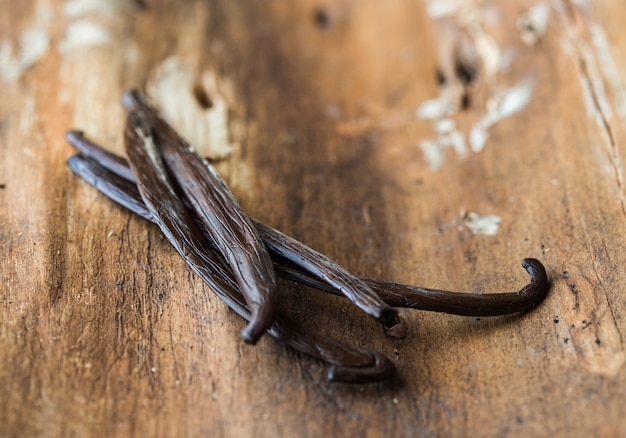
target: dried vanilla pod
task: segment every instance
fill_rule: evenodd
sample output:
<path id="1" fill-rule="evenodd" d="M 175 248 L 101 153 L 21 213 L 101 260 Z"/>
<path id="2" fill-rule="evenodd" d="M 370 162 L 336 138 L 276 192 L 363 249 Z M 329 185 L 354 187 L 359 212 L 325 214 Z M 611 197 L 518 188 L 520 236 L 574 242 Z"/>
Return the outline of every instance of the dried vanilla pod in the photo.
<path id="1" fill-rule="evenodd" d="M 153 139 L 158 145 L 154 152 L 162 157 L 171 177 L 174 178 L 213 242 L 224 259 L 230 267 L 252 313 L 252 320 L 242 334 L 244 340 L 248 343 L 255 343 L 262 334 L 272 324 L 276 310 L 276 283 L 271 259 L 257 231 L 241 208 L 228 188 L 212 166 L 203 160 L 145 103 L 143 98 L 136 90 L 125 94 L 123 100 L 131 118 L 136 118 L 152 130 Z"/>
<path id="2" fill-rule="evenodd" d="M 276 311 L 272 302 L 276 275 L 320 290 L 347 297 L 365 311 L 376 317 L 395 333 L 403 333 L 394 306 L 476 316 L 491 316 L 525 311 L 537 305 L 547 295 L 549 284 L 543 264 L 534 259 L 524 259 L 522 264 L 531 277 L 530 283 L 518 292 L 480 294 L 451 292 L 406 285 L 353 275 L 322 254 L 296 240 L 247 216 L 240 208 L 229 189 L 212 167 L 193 152 L 192 148 L 148 105 L 140 93 L 133 91 L 124 96 L 124 103 L 129 113 L 125 133 L 128 161 L 105 150 L 89 140 L 80 131 L 69 131 L 66 139 L 81 152 L 67 161 L 73 171 L 110 198 L 144 218 L 157 224 L 186 262 L 228 306 L 251 323 L 244 333 L 244 340 L 253 343 L 265 331 L 296 349 L 330 365 L 328 380 L 356 383 L 378 381 L 392 378 L 396 372 L 394 365 L 381 353 L 366 351 L 302 330 Z M 235 241 L 242 243 L 243 252 L 233 255 L 223 249 Z M 235 227 L 235 231 L 220 226 L 225 220 Z M 265 288 L 250 288 L 269 280 Z M 243 269 L 238 268 L 242 261 L 249 264 Z M 249 242 L 254 249 L 244 250 Z"/>

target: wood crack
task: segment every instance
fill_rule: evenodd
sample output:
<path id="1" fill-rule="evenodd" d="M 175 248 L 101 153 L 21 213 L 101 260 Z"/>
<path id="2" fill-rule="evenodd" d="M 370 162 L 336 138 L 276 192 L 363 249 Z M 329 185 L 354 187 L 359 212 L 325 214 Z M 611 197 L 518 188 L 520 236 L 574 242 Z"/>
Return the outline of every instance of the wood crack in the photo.
<path id="1" fill-rule="evenodd" d="M 602 280 L 602 276 L 598 273 L 595 260 L 592 259 L 591 267 L 596 278 L 597 284 L 601 290 L 606 299 L 608 312 L 610 313 L 611 319 L 617 333 L 619 340 L 619 344 L 622 351 L 624 351 L 624 339 L 622 331 L 621 331 L 618 323 L 618 319 L 615 314 L 614 306 L 610 299 L 607 291 Z"/>
<path id="2" fill-rule="evenodd" d="M 626 203 L 624 188 L 623 162 L 620 155 L 615 132 L 610 120 L 612 116 L 611 106 L 604 92 L 604 78 L 597 65 L 596 59 L 600 56 L 593 47 L 585 42 L 584 34 L 590 33 L 589 25 L 579 11 L 577 6 L 573 4 L 571 0 L 563 0 L 563 23 L 566 30 L 565 36 L 569 39 L 580 71 L 582 85 L 590 100 L 588 110 L 594 115 L 603 136 L 608 150 L 609 159 L 613 169 L 619 194 L 619 200 L 622 212 L 626 218 Z"/>
<path id="3" fill-rule="evenodd" d="M 610 122 L 607 117 L 606 110 L 600 102 L 600 92 L 597 87 L 597 80 L 593 79 L 584 54 L 579 52 L 579 66 L 585 83 L 587 87 L 592 100 L 598 123 L 606 138 L 606 143 L 608 147 L 609 156 L 615 175 L 616 182 L 620 193 L 620 202 L 623 214 L 626 216 L 626 205 L 624 197 L 624 187 L 623 164 L 619 152 L 615 134 Z"/>

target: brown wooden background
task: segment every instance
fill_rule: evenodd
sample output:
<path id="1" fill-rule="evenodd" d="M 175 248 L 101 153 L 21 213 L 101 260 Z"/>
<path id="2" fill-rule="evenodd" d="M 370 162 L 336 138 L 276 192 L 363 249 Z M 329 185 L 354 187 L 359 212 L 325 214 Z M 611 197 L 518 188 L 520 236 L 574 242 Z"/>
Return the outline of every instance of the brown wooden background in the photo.
<path id="1" fill-rule="evenodd" d="M 546 32 L 535 45 L 522 43 L 517 21 L 536 1 L 466 2 L 462 20 L 479 10 L 480 35 L 500 49 L 496 75 L 479 72 L 469 108 L 448 116 L 465 138 L 466 152 L 445 147 L 438 169 L 424 154 L 424 140 L 442 140 L 435 121 L 416 118 L 416 109 L 442 92 L 435 79 L 442 21 L 431 16 L 447 2 L 419 0 L 272 0 L 260 1 L 0 0 L 0 436 L 626 436 L 626 372 L 623 334 L 626 330 L 626 193 L 624 177 L 626 98 L 625 2 L 556 0 L 543 2 L 549 11 Z M 193 125 L 204 123 L 203 94 L 227 107 L 229 140 L 235 151 L 217 166 L 248 213 L 326 253 L 354 272 L 428 286 L 471 291 L 517 290 L 528 281 L 520 259 L 534 256 L 545 263 L 553 285 L 548 299 L 535 311 L 521 316 L 479 319 L 416 311 L 404 312 L 411 332 L 405 341 L 389 341 L 378 325 L 345 301 L 281 281 L 283 306 L 307 326 L 358 345 L 384 352 L 397 366 L 401 379 L 395 383 L 353 386 L 326 383 L 324 366 L 266 337 L 255 347 L 244 345 L 238 335 L 244 323 L 191 274 L 155 228 L 113 204 L 70 173 L 64 162 L 73 152 L 63 139 L 66 129 L 78 128 L 120 154 L 124 116 L 118 98 L 129 87 L 164 86 L 158 68 L 175 55 L 181 79 L 168 97 L 193 103 L 173 111 Z M 520 83 L 535 85 L 526 106 L 490 127 L 488 140 L 480 153 L 469 150 L 469 134 L 493 104 L 493 96 Z M 476 233 L 466 223 L 468 211 L 502 218 L 495 236 Z M 217 91 L 210 89 L 210 78 L 217 78 Z"/>

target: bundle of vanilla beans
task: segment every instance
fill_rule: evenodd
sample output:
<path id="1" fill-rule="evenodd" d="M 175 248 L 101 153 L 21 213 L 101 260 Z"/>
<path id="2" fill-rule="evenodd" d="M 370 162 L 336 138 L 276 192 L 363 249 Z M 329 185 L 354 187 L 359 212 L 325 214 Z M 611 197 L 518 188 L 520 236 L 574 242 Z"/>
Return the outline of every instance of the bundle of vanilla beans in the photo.
<path id="1" fill-rule="evenodd" d="M 372 382 L 392 378 L 396 372 L 394 365 L 381 353 L 368 351 L 300 329 L 277 310 L 276 275 L 327 292 L 346 297 L 365 312 L 380 321 L 390 335 L 402 336 L 402 325 L 394 308 L 411 308 L 471 316 L 492 316 L 525 311 L 533 307 L 546 296 L 549 286 L 545 269 L 537 259 L 524 259 L 522 264 L 531 277 L 530 283 L 518 292 L 482 294 L 441 291 L 355 276 L 325 256 L 288 236 L 247 216 L 213 166 L 197 154 L 155 111 L 140 92 L 134 90 L 124 94 L 123 103 L 128 113 L 125 134 L 127 160 L 111 153 L 90 141 L 80 131 L 69 131 L 66 139 L 80 152 L 68 160 L 69 167 L 79 176 L 111 199 L 140 216 L 156 224 L 193 271 L 232 309 L 249 322 L 242 334 L 244 342 L 253 343 L 265 332 L 296 349 L 329 365 L 328 380 L 344 382 Z"/>

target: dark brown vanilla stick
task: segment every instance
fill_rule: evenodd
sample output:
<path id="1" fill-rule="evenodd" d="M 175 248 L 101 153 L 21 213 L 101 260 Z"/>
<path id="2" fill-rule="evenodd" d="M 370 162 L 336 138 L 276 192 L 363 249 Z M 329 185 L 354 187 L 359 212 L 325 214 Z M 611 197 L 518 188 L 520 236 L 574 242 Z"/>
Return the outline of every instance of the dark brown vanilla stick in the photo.
<path id="1" fill-rule="evenodd" d="M 299 329 L 288 322 L 286 318 L 278 317 L 270 328 L 268 333 L 295 349 L 331 365 L 326 378 L 332 382 L 355 383 L 370 383 L 388 380 L 396 376 L 397 372 L 395 367 L 389 359 L 380 353 L 363 350 L 331 339 L 323 336 Z"/>
<path id="2" fill-rule="evenodd" d="M 519 291 L 515 292 L 485 293 L 487 294 L 454 292 L 409 285 L 383 280 L 362 277 L 362 280 L 372 287 L 390 306 L 440 312 L 466 316 L 496 316 L 527 311 L 533 308 L 546 297 L 549 288 L 549 284 L 546 271 L 539 260 L 531 258 L 525 258 L 521 263 L 530 276 L 530 282 Z M 274 257 L 275 268 L 278 276 L 321 290 L 338 295 L 336 291 L 325 282 L 321 281 L 288 260 L 279 260 Z"/>
<path id="3" fill-rule="evenodd" d="M 86 138 L 83 132 L 74 130 L 66 132 L 66 140 L 84 156 L 100 164 L 105 168 L 136 185 L 136 181 L 131 169 L 126 159 L 118 156 L 99 145 Z"/>
<path id="4" fill-rule="evenodd" d="M 211 165 L 204 161 L 194 152 L 192 147 L 184 142 L 171 127 L 161 120 L 152 109 L 148 107 L 138 92 L 128 92 L 124 97 L 125 105 L 133 118 L 140 119 L 142 123 L 151 129 L 157 152 L 162 156 L 171 177 L 175 179 L 211 239 L 224 259 L 230 267 L 252 313 L 252 320 L 242 335 L 244 340 L 249 343 L 255 343 L 262 334 L 273 322 L 276 310 L 276 284 L 272 261 L 256 229 L 239 205 L 226 185 Z"/>
<path id="5" fill-rule="evenodd" d="M 530 309 L 545 297 L 549 289 L 547 275 L 544 267 L 538 260 L 527 258 L 522 261 L 522 265 L 527 271 L 531 279 L 530 283 L 518 292 L 511 292 L 482 294 L 453 292 L 407 285 L 388 281 L 361 277 L 361 279 L 392 307 L 435 311 L 467 316 L 494 316 L 520 312 Z M 339 295 L 338 291 L 319 270 L 320 268 L 332 272 L 334 268 L 331 260 L 296 240 L 262 223 L 255 221 L 256 226 L 269 249 L 276 265 L 277 275 L 328 292 Z"/>
<path id="6" fill-rule="evenodd" d="M 231 272 L 223 267 L 217 260 L 204 236 L 196 227 L 190 213 L 182 203 L 170 185 L 153 142 L 153 138 L 148 127 L 144 126 L 130 115 L 126 129 L 127 147 L 133 174 L 138 178 L 138 186 L 145 204 L 144 217 L 149 217 L 157 223 L 168 239 L 195 273 L 199 275 L 225 302 L 239 314 L 248 320 L 252 318 L 251 312 L 245 303 Z M 333 381 L 353 382 L 376 381 L 390 378 L 395 372 L 393 365 L 385 358 L 381 361 L 381 355 L 355 348 L 296 329 L 283 318 L 277 318 L 269 329 L 269 333 L 296 349 L 333 365 L 327 378 Z M 89 167 L 90 161 L 74 156 L 68 163 L 74 171 Z M 98 188 L 97 167 L 91 180 Z M 105 191 L 105 193 L 114 194 L 117 190 Z"/>
<path id="7" fill-rule="evenodd" d="M 359 284 L 365 285 L 368 290 L 372 290 L 377 299 L 382 299 L 381 295 L 371 287 L 371 285 L 347 271 L 328 257 L 318 252 L 296 240 L 255 220 L 253 221 L 273 257 L 280 256 L 296 266 L 309 277 L 313 277 L 320 283 L 325 285 L 324 290 L 329 290 L 337 294 L 346 296 L 354 301 L 357 298 L 352 295 L 353 288 L 346 287 L 346 285 Z M 388 312 L 379 319 L 387 326 L 391 326 L 398 321 L 396 313 Z M 368 304 L 373 307 L 374 302 Z"/>
<path id="8" fill-rule="evenodd" d="M 366 278 L 361 279 L 366 282 L 391 306 L 443 312 L 468 316 L 493 316 L 526 311 L 536 306 L 547 294 L 549 287 L 546 271 L 541 263 L 534 259 L 523 259 L 522 264 L 531 277 L 531 282 L 518 292 L 493 293 L 485 294 L 451 292 L 425 288 Z M 298 265 L 291 262 L 292 259 L 299 259 L 316 252 L 309 248 L 303 251 L 305 245 L 265 225 L 259 226 L 260 222 L 255 222 L 263 238 L 274 243 L 268 246 L 273 259 L 277 275 L 334 294 L 341 295 L 339 291 L 320 278 Z M 77 174 L 115 201 L 148 220 L 153 220 L 142 203 L 135 186 L 106 168 L 111 169 L 107 159 L 99 163 L 81 163 L 88 160 L 75 155 L 70 166 Z M 85 151 L 93 158 L 106 156 L 101 153 L 96 154 L 91 152 L 92 146 Z M 281 247 L 279 253 L 275 252 L 277 247 Z M 90 143 L 94 147 L 101 148 Z"/>

